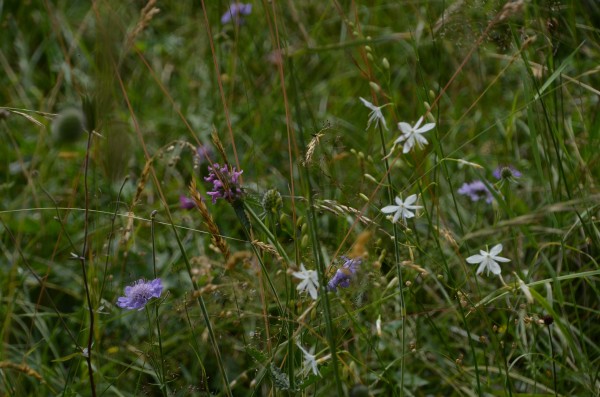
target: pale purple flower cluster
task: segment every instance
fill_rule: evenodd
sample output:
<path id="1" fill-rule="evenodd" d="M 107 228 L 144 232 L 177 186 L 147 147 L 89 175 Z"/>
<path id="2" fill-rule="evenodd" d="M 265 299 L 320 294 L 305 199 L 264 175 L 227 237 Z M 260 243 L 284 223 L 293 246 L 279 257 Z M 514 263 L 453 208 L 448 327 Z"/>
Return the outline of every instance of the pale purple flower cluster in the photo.
<path id="1" fill-rule="evenodd" d="M 243 191 L 239 184 L 239 177 L 244 171 L 236 171 L 234 166 L 229 169 L 227 165 L 220 166 L 217 162 L 211 166 L 208 167 L 209 171 L 209 175 L 204 178 L 207 182 L 213 183 L 213 190 L 206 193 L 212 197 L 213 205 L 220 198 L 224 199 L 230 202 L 233 202 L 242 197 Z"/>
<path id="2" fill-rule="evenodd" d="M 142 310 L 151 298 L 159 298 L 163 288 L 161 279 L 158 278 L 151 281 L 145 281 L 141 279 L 137 281 L 132 285 L 125 288 L 125 296 L 118 298 L 117 305 L 122 308 L 130 310 L 135 309 Z"/>
<path id="3" fill-rule="evenodd" d="M 359 258 L 355 259 L 351 259 L 346 257 L 342 257 L 345 261 L 344 265 L 336 271 L 335 275 L 331 279 L 328 283 L 328 290 L 335 292 L 339 286 L 340 287 L 345 288 L 349 286 L 351 280 L 355 275 L 358 270 L 359 266 L 362 264 L 362 260 Z"/>
<path id="4" fill-rule="evenodd" d="M 248 3 L 249 4 L 237 3 L 237 2 L 231 4 L 226 12 L 222 15 L 221 20 L 221 24 L 227 24 L 232 22 L 238 25 L 240 25 L 244 23 L 243 15 L 249 15 L 252 10 L 252 4 Z"/>
<path id="5" fill-rule="evenodd" d="M 503 180 L 515 178 L 520 178 L 523 174 L 515 168 L 515 167 L 511 165 L 506 165 L 508 166 L 500 166 L 495 169 L 492 174 L 498 180 Z"/>
<path id="6" fill-rule="evenodd" d="M 464 183 L 458 190 L 459 194 L 468 196 L 473 202 L 475 202 L 485 198 L 486 203 L 492 203 L 494 198 L 492 194 L 486 185 L 480 180 L 478 180 L 468 183 Z"/>

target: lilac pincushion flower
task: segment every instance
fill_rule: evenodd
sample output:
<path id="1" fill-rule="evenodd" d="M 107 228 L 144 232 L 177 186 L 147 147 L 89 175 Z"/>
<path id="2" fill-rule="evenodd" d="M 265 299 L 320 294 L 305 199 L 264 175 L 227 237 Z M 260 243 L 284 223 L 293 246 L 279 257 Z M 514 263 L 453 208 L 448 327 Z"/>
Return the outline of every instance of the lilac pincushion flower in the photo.
<path id="1" fill-rule="evenodd" d="M 229 7 L 227 11 L 222 15 L 221 20 L 221 24 L 227 24 L 232 22 L 238 25 L 240 25 L 244 23 L 243 15 L 249 15 L 252 10 L 252 4 L 248 3 L 249 4 L 237 3 L 232 3 Z"/>
<path id="2" fill-rule="evenodd" d="M 125 288 L 125 296 L 118 298 L 117 305 L 122 308 L 130 310 L 135 309 L 142 310 L 151 298 L 159 298 L 163 288 L 161 279 L 158 278 L 151 281 L 145 281 L 141 279 L 137 281 L 132 285 Z"/>
<path id="3" fill-rule="evenodd" d="M 515 168 L 515 167 L 511 165 L 507 165 L 505 166 L 498 166 L 493 172 L 493 176 L 498 180 L 509 180 L 513 178 L 520 178 L 523 174 Z"/>
<path id="4" fill-rule="evenodd" d="M 211 166 L 208 167 L 209 171 L 209 175 L 204 178 L 207 182 L 213 183 L 213 190 L 206 193 L 211 197 L 214 205 L 219 197 L 233 203 L 243 195 L 243 191 L 239 183 L 239 177 L 243 172 L 244 170 L 236 171 L 235 167 L 231 167 L 231 169 L 226 165 L 220 166 L 217 162 Z"/>
<path id="5" fill-rule="evenodd" d="M 196 206 L 195 202 L 191 199 L 188 197 L 184 195 L 180 195 L 180 206 L 182 209 L 189 210 L 194 209 Z"/>
<path id="6" fill-rule="evenodd" d="M 479 201 L 481 199 L 485 199 L 486 203 L 492 203 L 494 198 L 493 196 L 487 187 L 481 180 L 477 180 L 470 183 L 464 183 L 458 190 L 459 194 L 468 196 L 473 202 Z"/>
<path id="7" fill-rule="evenodd" d="M 328 283 L 328 290 L 335 292 L 339 286 L 340 287 L 347 288 L 350 284 L 351 279 L 354 277 L 359 267 L 362 263 L 362 260 L 359 258 L 355 259 L 351 259 L 346 257 L 342 257 L 345 261 L 344 265 L 336 271 L 335 275 L 331 279 Z"/>

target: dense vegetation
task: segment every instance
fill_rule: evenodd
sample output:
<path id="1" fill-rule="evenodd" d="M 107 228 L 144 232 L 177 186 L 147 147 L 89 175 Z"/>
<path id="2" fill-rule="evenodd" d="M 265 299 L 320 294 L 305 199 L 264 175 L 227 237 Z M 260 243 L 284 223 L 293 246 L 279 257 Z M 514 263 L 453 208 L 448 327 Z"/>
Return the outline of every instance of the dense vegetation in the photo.
<path id="1" fill-rule="evenodd" d="M 600 6 L 595 0 L 259 1 L 233 4 L 223 1 L 103 1 L 31 0 L 0 2 L 0 134 L 4 142 L 0 150 L 0 338 L 0 394 L 81 396 L 330 395 L 372 396 L 533 395 L 588 396 L 600 394 L 600 233 L 598 229 L 600 166 Z"/>

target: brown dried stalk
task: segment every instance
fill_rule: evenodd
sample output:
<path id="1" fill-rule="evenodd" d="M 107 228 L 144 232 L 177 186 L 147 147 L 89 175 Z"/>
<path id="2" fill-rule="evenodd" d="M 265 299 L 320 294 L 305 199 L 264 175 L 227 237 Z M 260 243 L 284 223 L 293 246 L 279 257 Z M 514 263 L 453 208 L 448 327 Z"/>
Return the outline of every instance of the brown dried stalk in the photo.
<path id="1" fill-rule="evenodd" d="M 203 221 L 207 228 L 211 236 L 211 241 L 225 257 L 226 261 L 229 258 L 230 254 L 229 248 L 221 234 L 218 227 L 209 212 L 200 194 L 197 190 L 195 181 L 193 178 L 190 184 L 189 189 L 192 200 L 194 201 L 202 217 Z"/>

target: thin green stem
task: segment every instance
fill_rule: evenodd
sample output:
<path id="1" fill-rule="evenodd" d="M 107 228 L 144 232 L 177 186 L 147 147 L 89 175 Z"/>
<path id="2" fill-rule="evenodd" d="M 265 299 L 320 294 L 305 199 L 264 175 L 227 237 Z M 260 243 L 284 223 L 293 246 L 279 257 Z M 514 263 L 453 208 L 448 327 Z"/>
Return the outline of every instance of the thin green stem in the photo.
<path id="1" fill-rule="evenodd" d="M 165 397 L 168 395 L 165 380 L 165 368 L 164 363 L 165 363 L 162 344 L 161 331 L 159 319 L 159 307 L 158 303 L 155 307 L 155 320 L 156 324 L 158 341 L 159 349 L 159 355 L 160 365 L 159 367 L 161 372 L 160 377 L 160 385 L 161 391 Z M 155 279 L 158 278 L 156 266 L 155 234 L 155 217 L 158 211 L 154 210 L 151 214 L 151 231 L 152 253 L 153 273 Z"/>
<path id="2" fill-rule="evenodd" d="M 224 382 L 225 392 L 228 397 L 233 397 L 226 372 L 224 366 L 218 343 L 212 325 L 208 311 L 203 298 L 199 293 L 199 288 L 194 279 L 190 262 L 174 223 L 171 221 L 170 223 L 185 264 L 189 279 L 196 294 L 196 299 L 200 307 L 203 318 L 206 325 L 210 340 L 215 354 L 218 367 Z"/>
<path id="3" fill-rule="evenodd" d="M 400 262 L 399 241 L 397 225 L 393 222 L 394 250 L 397 276 L 399 281 L 399 294 L 398 294 L 401 313 L 401 326 L 402 330 L 401 355 L 400 395 L 403 395 L 404 387 L 405 361 L 406 343 L 406 329 L 405 324 L 406 310 L 404 296 L 402 289 L 404 285 Z M 388 183 L 387 189 L 389 202 L 393 204 L 394 195 L 393 187 L 385 143 L 383 132 L 381 125 L 379 123 L 378 128 L 381 141 L 384 162 Z"/>

